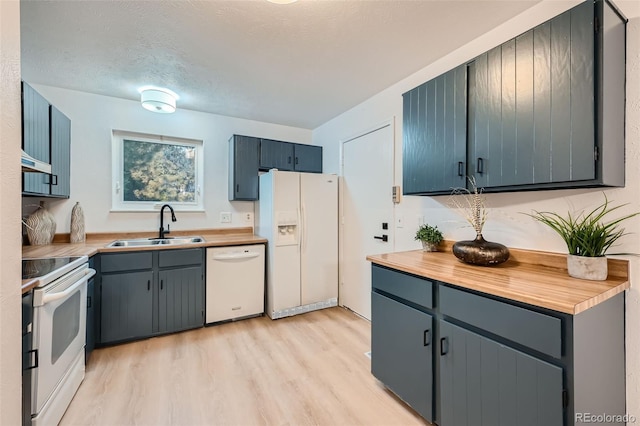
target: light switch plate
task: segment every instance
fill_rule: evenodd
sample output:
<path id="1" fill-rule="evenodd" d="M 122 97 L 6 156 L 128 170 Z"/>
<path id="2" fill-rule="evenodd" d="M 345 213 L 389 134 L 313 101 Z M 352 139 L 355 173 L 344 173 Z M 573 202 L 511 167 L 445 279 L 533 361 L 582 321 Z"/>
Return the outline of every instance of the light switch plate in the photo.
<path id="1" fill-rule="evenodd" d="M 220 222 L 223 223 L 231 223 L 232 219 L 231 213 L 229 212 L 221 212 L 220 215 Z"/>

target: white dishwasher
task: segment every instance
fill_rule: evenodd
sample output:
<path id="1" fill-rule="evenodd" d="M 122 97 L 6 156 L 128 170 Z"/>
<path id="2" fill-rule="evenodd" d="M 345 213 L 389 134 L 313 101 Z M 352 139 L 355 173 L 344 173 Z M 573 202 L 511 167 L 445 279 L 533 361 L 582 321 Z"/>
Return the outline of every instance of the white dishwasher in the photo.
<path id="1" fill-rule="evenodd" d="M 264 312 L 265 244 L 252 245 L 210 248 L 206 249 L 206 324 L 259 315 Z"/>

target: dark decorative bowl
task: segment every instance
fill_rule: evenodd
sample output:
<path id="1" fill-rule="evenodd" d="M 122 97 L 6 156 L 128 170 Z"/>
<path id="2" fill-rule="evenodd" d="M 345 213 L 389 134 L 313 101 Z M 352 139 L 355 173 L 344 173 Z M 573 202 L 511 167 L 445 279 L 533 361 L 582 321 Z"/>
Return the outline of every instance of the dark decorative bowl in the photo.
<path id="1" fill-rule="evenodd" d="M 507 247 L 501 244 L 486 241 L 481 234 L 478 234 L 475 240 L 459 241 L 454 243 L 452 251 L 455 256 L 462 261 L 469 264 L 481 266 L 493 266 L 504 262 L 509 259 L 509 251 Z"/>

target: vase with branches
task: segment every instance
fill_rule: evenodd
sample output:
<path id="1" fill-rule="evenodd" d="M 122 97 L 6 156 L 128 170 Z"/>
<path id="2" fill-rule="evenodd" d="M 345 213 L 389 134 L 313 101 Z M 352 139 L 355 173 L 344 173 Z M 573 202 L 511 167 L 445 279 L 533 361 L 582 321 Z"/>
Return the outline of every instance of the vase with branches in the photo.
<path id="1" fill-rule="evenodd" d="M 507 247 L 501 244 L 487 241 L 483 238 L 482 231 L 488 216 L 486 205 L 486 198 L 482 188 L 478 188 L 474 177 L 467 177 L 471 190 L 464 188 L 455 188 L 452 193 L 449 199 L 450 206 L 456 209 L 474 229 L 477 237 L 473 240 L 457 241 L 453 246 L 453 252 L 455 256 L 464 262 L 476 265 L 485 266 L 497 265 L 506 261 L 509 257 L 509 252 Z"/>

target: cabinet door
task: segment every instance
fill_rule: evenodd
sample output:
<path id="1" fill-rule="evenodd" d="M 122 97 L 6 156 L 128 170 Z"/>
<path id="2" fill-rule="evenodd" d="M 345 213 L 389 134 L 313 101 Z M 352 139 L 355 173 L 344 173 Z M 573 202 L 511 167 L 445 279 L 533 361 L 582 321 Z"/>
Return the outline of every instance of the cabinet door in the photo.
<path id="1" fill-rule="evenodd" d="M 152 334 L 152 328 L 153 300 L 152 293 L 153 271 L 148 271 L 110 274 L 103 274 L 101 286 L 101 325 L 101 342 L 106 343 L 148 336 Z"/>
<path id="2" fill-rule="evenodd" d="M 299 172 L 322 173 L 322 147 L 318 146 L 299 144 L 294 144 L 294 170 Z"/>
<path id="3" fill-rule="evenodd" d="M 91 353 L 95 347 L 95 295 L 94 297 L 95 289 L 95 279 L 91 278 L 87 284 L 87 303 L 86 326 L 85 362 L 87 362 Z"/>
<path id="4" fill-rule="evenodd" d="M 402 95 L 403 97 L 403 185 L 405 194 L 450 193 L 453 188 L 466 186 L 466 120 L 467 98 L 466 65 L 462 65 Z"/>
<path id="5" fill-rule="evenodd" d="M 51 187 L 51 195 L 63 197 L 69 197 L 70 193 L 70 159 L 71 125 L 71 120 L 53 106 L 51 106 L 51 164 L 52 168 Z"/>
<path id="6" fill-rule="evenodd" d="M 204 291 L 203 270 L 201 266 L 196 267 L 166 270 L 160 270 L 158 288 L 158 319 L 156 331 L 160 333 L 170 332 L 203 326 L 204 322 Z"/>
<path id="7" fill-rule="evenodd" d="M 372 374 L 381 381 L 391 390 L 423 417 L 429 421 L 433 421 L 433 373 L 432 362 L 433 358 L 432 343 L 433 333 L 431 316 L 377 293 L 372 292 L 371 368 Z"/>
<path id="8" fill-rule="evenodd" d="M 440 365 L 440 426 L 488 426 L 503 425 L 518 426 L 525 425 L 563 426 L 563 372 L 561 368 L 530 356 L 445 321 L 439 321 L 440 339 L 439 343 Z"/>
<path id="9" fill-rule="evenodd" d="M 26 83 L 22 81 L 22 148 L 29 155 L 46 163 L 51 163 L 50 152 L 49 102 Z M 33 194 L 40 194 L 49 195 L 50 191 L 49 178 L 49 174 L 26 172 L 23 175 L 23 192 Z"/>
<path id="10" fill-rule="evenodd" d="M 289 171 L 293 170 L 294 166 L 294 144 L 290 143 L 267 139 L 260 139 L 260 169 L 264 170 L 268 170 L 272 168 L 276 168 L 280 170 Z"/>
<path id="11" fill-rule="evenodd" d="M 596 179 L 594 116 L 595 107 L 594 90 L 594 66 L 593 3 L 584 3 L 493 49 L 475 59 L 469 66 L 469 133 L 468 174 L 474 176 L 479 187 L 491 188 L 588 180 Z"/>
<path id="12" fill-rule="evenodd" d="M 229 162 L 229 200 L 257 200 L 259 181 L 258 177 L 259 161 L 259 139 L 252 137 L 234 135 L 230 141 L 229 151 L 230 155 Z"/>

